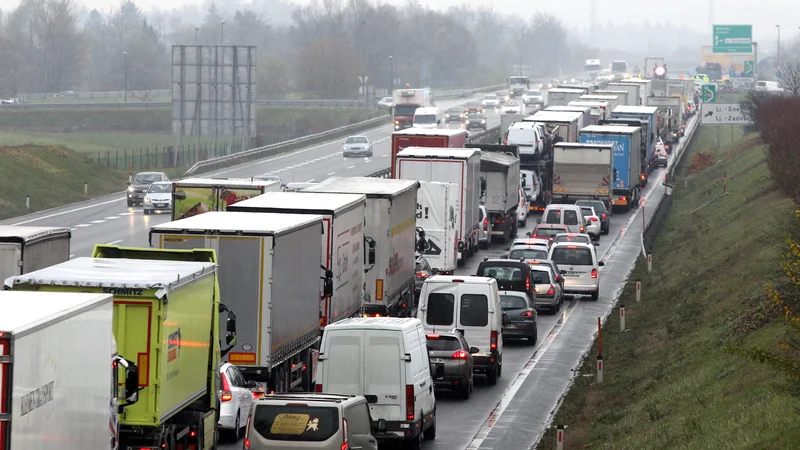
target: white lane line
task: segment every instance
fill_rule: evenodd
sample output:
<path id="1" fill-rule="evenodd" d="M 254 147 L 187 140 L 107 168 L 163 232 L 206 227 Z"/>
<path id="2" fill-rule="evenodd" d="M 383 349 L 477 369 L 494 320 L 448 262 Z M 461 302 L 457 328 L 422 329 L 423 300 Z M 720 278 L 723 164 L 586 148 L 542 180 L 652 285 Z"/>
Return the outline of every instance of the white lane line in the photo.
<path id="1" fill-rule="evenodd" d="M 306 183 L 314 183 L 315 180 L 313 178 L 311 179 L 306 181 Z"/>
<path id="2" fill-rule="evenodd" d="M 365 159 L 364 162 L 366 163 L 368 163 L 372 160 L 370 159 Z"/>
<path id="3" fill-rule="evenodd" d="M 347 169 L 352 169 L 356 166 L 352 165 L 350 166 L 348 166 Z"/>
<path id="4" fill-rule="evenodd" d="M 90 224 L 79 224 L 74 227 L 80 228 L 84 228 L 89 227 L 92 225 Z"/>
<path id="5" fill-rule="evenodd" d="M 125 213 L 120 213 L 117 215 L 122 216 L 129 216 L 134 214 L 134 212 L 123 212 Z"/>
<path id="6" fill-rule="evenodd" d="M 70 254 L 69 257 L 71 259 L 75 257 L 75 255 L 74 254 Z"/>
<path id="7" fill-rule="evenodd" d="M 329 176 L 336 174 L 335 173 L 337 172 L 331 172 L 326 175 Z"/>
<path id="8" fill-rule="evenodd" d="M 120 218 L 120 216 L 108 216 L 110 217 L 105 217 L 104 220 L 115 220 Z"/>
<path id="9" fill-rule="evenodd" d="M 125 199 L 125 197 L 121 197 L 119 198 L 100 203 L 82 207 L 72 209 L 60 212 L 51 214 L 44 216 L 20 222 L 13 224 L 14 225 L 21 225 L 42 220 L 67 214 L 88 209 L 119 202 Z"/>
<path id="10" fill-rule="evenodd" d="M 112 245 L 122 242 L 122 239 L 118 239 L 120 240 L 116 240 L 111 242 L 106 243 L 106 245 Z"/>
<path id="11" fill-rule="evenodd" d="M 105 222 L 105 220 L 95 220 L 90 222 L 92 224 L 100 224 Z"/>
<path id="12" fill-rule="evenodd" d="M 389 156 L 388 154 L 385 154 L 380 157 L 385 158 Z"/>

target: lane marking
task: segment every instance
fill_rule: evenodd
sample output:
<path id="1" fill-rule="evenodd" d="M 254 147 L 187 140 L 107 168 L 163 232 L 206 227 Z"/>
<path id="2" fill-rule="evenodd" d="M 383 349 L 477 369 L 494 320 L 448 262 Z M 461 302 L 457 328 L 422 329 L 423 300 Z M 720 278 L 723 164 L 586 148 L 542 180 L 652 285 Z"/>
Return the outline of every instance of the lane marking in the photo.
<path id="1" fill-rule="evenodd" d="M 117 215 L 122 216 L 129 216 L 134 214 L 134 212 L 122 212 L 124 213 L 120 213 Z"/>
<path id="2" fill-rule="evenodd" d="M 329 176 L 336 174 L 335 173 L 337 172 L 331 172 L 326 175 Z"/>
<path id="3" fill-rule="evenodd" d="M 105 217 L 104 220 L 115 220 L 120 218 L 120 216 L 108 216 L 110 217 Z"/>
<path id="4" fill-rule="evenodd" d="M 352 169 L 356 166 L 352 165 L 350 166 L 348 166 L 347 169 Z"/>
<path id="5" fill-rule="evenodd" d="M 92 226 L 91 224 L 79 224 L 74 227 L 80 228 L 84 228 Z"/>
<path id="6" fill-rule="evenodd" d="M 90 222 L 92 224 L 100 224 L 105 222 L 105 220 L 95 220 Z"/>
<path id="7" fill-rule="evenodd" d="M 118 239 L 120 240 L 116 240 L 111 242 L 106 243 L 106 245 L 114 245 L 123 241 L 123 239 Z"/>
<path id="8" fill-rule="evenodd" d="M 33 222 L 47 219 L 75 212 L 97 207 L 119 202 L 127 198 L 123 196 L 119 198 L 100 203 L 77 208 L 72 209 L 32 219 L 12 224 L 15 225 L 21 225 Z"/>

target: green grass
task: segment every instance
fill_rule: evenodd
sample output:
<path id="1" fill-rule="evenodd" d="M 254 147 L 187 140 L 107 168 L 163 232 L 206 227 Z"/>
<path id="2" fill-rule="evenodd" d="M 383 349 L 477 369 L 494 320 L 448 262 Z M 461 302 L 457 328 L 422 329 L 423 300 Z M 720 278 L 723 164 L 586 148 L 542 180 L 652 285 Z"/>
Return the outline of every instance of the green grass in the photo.
<path id="1" fill-rule="evenodd" d="M 22 146 L 0 148 L 0 219 L 5 219 L 41 210 L 89 199 L 124 190 L 127 180 L 127 173 L 120 171 L 112 171 L 99 167 L 82 154 L 60 147 L 43 147 Z M 30 196 L 30 210 L 26 209 L 26 195 Z M 88 195 L 84 195 L 84 182 L 88 182 Z"/>
<path id="2" fill-rule="evenodd" d="M 618 312 L 612 313 L 603 331 L 605 382 L 597 385 L 593 376 L 577 376 L 553 423 L 567 425 L 565 448 L 661 449 L 796 448 L 800 438 L 800 421 L 797 398 L 785 393 L 786 380 L 769 368 L 730 354 L 724 347 L 757 345 L 775 350 L 780 339 L 786 339 L 786 328 L 764 296 L 764 284 L 780 278 L 781 235 L 775 230 L 779 219 L 792 211 L 793 204 L 771 185 L 764 149 L 755 135 L 743 136 L 740 129 L 734 130 L 733 144 L 723 129 L 720 135 L 720 150 L 716 150 L 717 128 L 703 126 L 690 152 L 714 151 L 715 164 L 690 177 L 685 189 L 683 177 L 677 177 L 672 208 L 653 247 L 653 273 L 648 275 L 641 256 L 630 278 L 643 280 L 643 302 L 636 304 L 632 286 L 626 286 L 619 300 L 626 305 L 626 332 L 620 333 Z M 723 178 L 727 174 L 729 195 L 691 215 L 692 211 L 723 192 Z M 588 375 L 595 374 L 596 342 L 580 372 Z M 555 430 L 548 430 L 538 448 L 555 449 Z"/>
<path id="3" fill-rule="evenodd" d="M 101 103 L 126 103 L 124 96 L 115 97 L 76 98 L 58 97 L 52 97 L 33 99 L 28 99 L 27 104 L 78 104 Z M 132 103 L 153 102 L 158 103 L 171 101 L 171 97 L 136 97 L 129 93 L 127 99 L 127 103 Z"/>
<path id="4" fill-rule="evenodd" d="M 135 149 L 164 147 L 165 146 L 174 145 L 175 140 L 172 136 L 163 134 L 123 133 L 106 132 L 92 133 L 60 133 L 28 132 L 1 132 L 0 137 L 0 146 L 16 146 L 25 145 L 56 146 L 61 145 L 78 152 L 97 152 L 120 148 Z"/>

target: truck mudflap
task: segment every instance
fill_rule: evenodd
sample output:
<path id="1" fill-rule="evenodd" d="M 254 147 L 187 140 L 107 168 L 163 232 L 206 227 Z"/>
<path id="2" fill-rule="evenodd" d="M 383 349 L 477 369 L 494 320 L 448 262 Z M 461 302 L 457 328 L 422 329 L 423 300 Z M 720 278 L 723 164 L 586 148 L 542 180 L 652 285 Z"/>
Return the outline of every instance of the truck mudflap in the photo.
<path id="1" fill-rule="evenodd" d="M 388 296 L 385 300 L 377 302 L 364 302 L 363 315 L 366 317 L 406 317 L 405 314 L 409 313 L 413 298 L 415 283 L 414 278 L 412 278 L 400 288 Z M 380 279 L 376 282 L 380 282 L 382 288 L 383 280 Z M 375 290 L 380 293 L 380 288 Z"/>

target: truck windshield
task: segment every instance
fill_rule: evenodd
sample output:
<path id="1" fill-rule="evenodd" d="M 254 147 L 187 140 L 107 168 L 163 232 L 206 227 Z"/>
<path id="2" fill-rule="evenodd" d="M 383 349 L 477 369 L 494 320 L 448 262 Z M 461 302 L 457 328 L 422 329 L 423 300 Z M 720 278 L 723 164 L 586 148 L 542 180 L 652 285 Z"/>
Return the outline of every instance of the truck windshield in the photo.
<path id="1" fill-rule="evenodd" d="M 615 61 L 617 62 L 612 62 L 612 64 L 611 69 L 612 73 L 623 73 L 627 71 L 627 63 L 623 61 Z"/>
<path id="2" fill-rule="evenodd" d="M 436 122 L 436 115 L 416 115 L 414 119 L 414 123 L 417 124 L 435 124 Z"/>
<path id="3" fill-rule="evenodd" d="M 401 104 L 395 106 L 395 113 L 394 111 L 395 116 L 413 116 L 416 111 L 420 106 L 415 104 Z"/>

